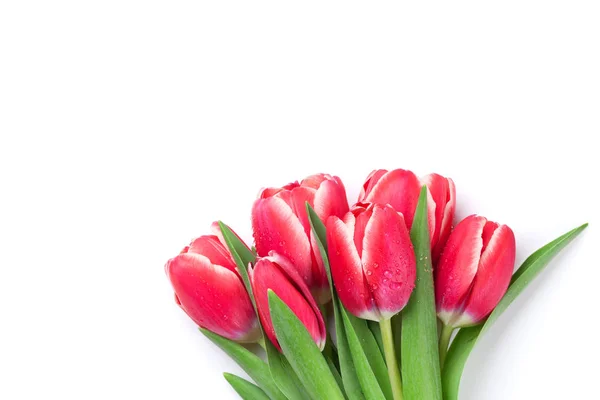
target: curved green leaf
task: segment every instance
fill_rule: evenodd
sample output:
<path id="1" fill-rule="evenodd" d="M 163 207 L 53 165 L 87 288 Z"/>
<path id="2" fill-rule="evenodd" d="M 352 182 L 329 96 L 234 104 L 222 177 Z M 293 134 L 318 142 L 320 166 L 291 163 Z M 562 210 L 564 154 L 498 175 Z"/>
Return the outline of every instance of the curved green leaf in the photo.
<path id="1" fill-rule="evenodd" d="M 286 400 L 286 398 L 281 392 L 273 379 L 268 365 L 256 355 L 241 345 L 200 327 L 200 331 L 209 339 L 229 355 L 269 396 L 272 400 Z"/>
<path id="2" fill-rule="evenodd" d="M 244 400 L 270 400 L 268 396 L 265 393 L 265 392 L 255 385 L 249 382 L 244 379 L 232 374 L 224 373 L 225 378 L 233 388 L 240 396 Z"/>
<path id="3" fill-rule="evenodd" d="M 346 311 L 342 306 L 345 312 L 345 319 L 352 325 L 353 331 L 357 338 L 372 371 L 386 399 L 393 400 L 393 394 L 385 359 L 381 351 L 373 332 L 369 328 L 367 321 L 359 318 Z M 356 360 L 354 357 L 355 353 L 353 350 L 352 354 L 356 364 Z"/>
<path id="4" fill-rule="evenodd" d="M 367 400 L 385 400 L 386 398 L 372 369 L 358 337 L 354 329 L 353 323 L 350 320 L 348 313 L 343 306 L 341 309 L 343 317 L 345 329 L 357 374 L 362 390 Z"/>
<path id="5" fill-rule="evenodd" d="M 367 321 L 368 326 L 374 337 L 382 355 L 383 357 L 384 355 L 384 351 L 382 335 L 380 326 L 378 322 L 370 320 Z"/>
<path id="6" fill-rule="evenodd" d="M 326 241 L 326 228 L 312 207 L 306 202 L 307 212 L 313 233 L 315 234 L 316 239 L 329 281 L 331 291 L 337 341 L 337 346 L 341 375 L 345 393 L 349 400 L 363 400 L 365 399 L 360 386 L 350 350 L 342 316 L 340 311 L 342 307 L 335 291 L 331 275 L 330 267 L 327 254 Z"/>
<path id="7" fill-rule="evenodd" d="M 423 185 L 420 195 L 411 231 L 411 237 L 417 262 L 416 286 L 407 305 L 402 312 L 401 353 L 402 376 L 404 385 L 403 390 L 405 400 L 442 400 L 442 389 L 438 347 L 438 336 L 430 248 L 427 208 L 427 188 Z"/>
<path id="8" fill-rule="evenodd" d="M 281 391 L 290 400 L 306 400 L 310 398 L 305 391 L 303 386 L 298 377 L 289 363 L 285 356 L 278 351 L 268 338 L 265 341 L 266 352 L 271 375 Z"/>
<path id="9" fill-rule="evenodd" d="M 239 272 L 242 278 L 247 291 L 256 310 L 256 306 L 248 273 L 248 265 L 255 262 L 256 257 L 233 231 L 229 227 L 229 226 L 220 221 L 218 221 L 219 228 L 237 266 Z"/>
<path id="10" fill-rule="evenodd" d="M 497 319 L 527 286 L 548 264 L 553 258 L 587 227 L 587 223 L 570 231 L 547 244 L 529 256 L 512 277 L 511 283 L 505 295 L 484 323 L 477 326 L 461 329 L 456 336 L 451 345 L 447 355 L 443 374 L 444 400 L 457 400 L 462 373 L 469 355 L 481 334 L 488 330 Z"/>
<path id="11" fill-rule="evenodd" d="M 344 400 L 344 397 L 319 349 L 302 323 L 291 310 L 273 291 L 269 289 L 268 294 L 271 319 L 280 345 L 286 357 L 311 397 L 317 399 Z"/>
<path id="12" fill-rule="evenodd" d="M 344 391 L 342 379 L 340 374 L 334 362 L 331 357 L 325 357 L 327 363 L 331 372 L 335 379 L 338 385 L 342 390 L 342 392 Z"/>

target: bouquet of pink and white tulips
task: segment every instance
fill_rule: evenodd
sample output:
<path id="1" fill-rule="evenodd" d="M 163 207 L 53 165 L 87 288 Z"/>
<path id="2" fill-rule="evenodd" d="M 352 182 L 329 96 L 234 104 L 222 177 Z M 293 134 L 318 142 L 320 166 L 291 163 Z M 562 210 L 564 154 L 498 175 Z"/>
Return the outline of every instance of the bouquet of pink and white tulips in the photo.
<path id="1" fill-rule="evenodd" d="M 536 251 L 515 271 L 516 236 L 509 227 L 477 215 L 468 216 L 453 227 L 456 198 L 454 181 L 434 173 L 420 178 L 408 170 L 376 170 L 366 179 L 357 202 L 350 207 L 342 181 L 337 177 L 321 173 L 279 188 L 262 189 L 252 208 L 253 247 L 243 242 L 227 224 L 213 223 L 213 234 L 198 237 L 164 265 L 175 294 L 175 301 L 200 328 L 201 332 L 234 359 L 254 382 L 226 373 L 225 378 L 243 399 L 301 400 L 305 399 L 456 400 L 462 372 L 468 356 L 482 334 L 552 259 L 588 225 L 583 225 L 563 235 Z M 265 351 L 260 356 L 249 350 L 247 343 L 259 343 Z"/>

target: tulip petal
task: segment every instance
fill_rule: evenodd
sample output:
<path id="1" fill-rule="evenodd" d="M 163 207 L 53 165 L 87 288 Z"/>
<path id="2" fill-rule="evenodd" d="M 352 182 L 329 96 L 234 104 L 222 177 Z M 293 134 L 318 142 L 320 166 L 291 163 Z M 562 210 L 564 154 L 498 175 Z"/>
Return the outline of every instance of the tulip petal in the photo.
<path id="1" fill-rule="evenodd" d="M 349 211 L 349 207 L 344 185 L 336 176 L 337 180 L 327 180 L 323 181 L 318 189 L 314 198 L 314 208 L 320 219 L 326 221 L 329 216 L 334 215 L 341 218 Z"/>
<path id="2" fill-rule="evenodd" d="M 484 248 L 479 263 L 477 274 L 473 282 L 469 297 L 464 307 L 463 316 L 453 325 L 458 326 L 465 326 L 472 325 L 482 320 L 493 310 L 504 295 L 510 283 L 514 267 L 516 254 L 515 235 L 507 225 L 499 225 L 491 221 L 486 224 L 483 233 Z"/>
<path id="3" fill-rule="evenodd" d="M 274 252 L 270 252 L 269 257 L 265 257 L 278 265 L 285 273 L 294 285 L 303 296 L 312 309 L 317 319 L 319 327 L 319 331 L 321 342 L 317 341 L 318 345 L 322 344 L 324 346 L 326 338 L 326 328 L 324 320 L 319 307 L 312 294 L 309 288 L 304 281 L 291 262 L 287 259 L 279 254 Z"/>
<path id="4" fill-rule="evenodd" d="M 356 216 L 354 227 L 354 242 L 356 246 L 359 257 L 362 258 L 363 252 L 363 241 L 365 234 L 365 230 L 368 223 L 373 213 L 372 206 L 370 207 Z"/>
<path id="5" fill-rule="evenodd" d="M 317 190 L 320 186 L 323 181 L 333 178 L 331 176 L 327 174 L 320 173 L 318 174 L 311 175 L 302 180 L 300 183 L 301 186 L 309 187 L 314 189 Z"/>
<path id="6" fill-rule="evenodd" d="M 200 254 L 208 258 L 212 264 L 220 265 L 236 273 L 236 265 L 229 252 L 216 235 L 206 235 L 197 238 L 192 241 L 187 252 Z"/>
<path id="7" fill-rule="evenodd" d="M 364 319 L 369 319 L 377 321 L 380 319 L 365 278 L 362 267 L 361 261 L 354 243 L 353 233 L 344 222 L 335 216 L 330 216 L 327 221 L 327 240 L 329 259 L 333 279 L 340 299 L 345 307 L 354 315 Z M 348 217 L 348 213 L 346 219 L 350 225 L 354 217 Z"/>
<path id="8" fill-rule="evenodd" d="M 267 256 L 271 250 L 285 256 L 294 264 L 298 271 L 309 287 L 312 287 L 313 274 L 312 269 L 312 259 L 310 243 L 302 224 L 291 208 L 283 199 L 276 197 L 272 197 L 264 199 L 258 199 L 254 204 L 252 212 L 252 223 L 257 252 L 261 256 Z"/>
<path id="9" fill-rule="evenodd" d="M 367 197 L 370 193 L 375 185 L 383 175 L 385 175 L 388 171 L 384 169 L 377 170 L 373 170 L 366 179 L 364 184 L 359 195 L 358 202 L 365 202 Z"/>
<path id="10" fill-rule="evenodd" d="M 316 192 L 314 189 L 300 186 L 288 191 L 279 192 L 276 197 L 280 198 L 286 202 L 291 209 L 293 214 L 295 214 L 301 223 L 307 236 L 310 234 L 310 225 L 305 205 L 307 201 L 311 206 L 314 202 Z"/>
<path id="11" fill-rule="evenodd" d="M 282 269 L 276 264 L 268 258 L 259 259 L 250 273 L 250 277 L 261 322 L 266 333 L 273 344 L 281 351 L 271 319 L 268 298 L 268 290 L 270 289 L 278 295 L 281 299 L 294 313 L 307 329 L 317 344 L 321 345 L 324 339 L 322 335 L 322 327 L 313 309 L 304 296 L 297 288 Z"/>
<path id="12" fill-rule="evenodd" d="M 434 233 L 431 238 L 431 244 L 433 249 L 439 239 L 445 211 L 448 200 L 448 194 L 449 190 L 448 185 L 448 180 L 439 174 L 433 173 L 421 178 L 421 183 L 427 186 L 431 196 L 432 202 L 436 205 L 435 214 L 435 218 Z"/>
<path id="13" fill-rule="evenodd" d="M 384 204 L 389 204 L 397 211 L 403 214 L 408 230 L 411 227 L 420 191 L 420 184 L 418 179 L 413 172 L 407 170 L 397 169 L 387 173 L 380 178 L 366 197 L 365 202 Z"/>
<path id="14" fill-rule="evenodd" d="M 185 253 L 177 256 L 169 261 L 165 267 L 181 308 L 200 326 L 227 338 L 237 341 L 254 341 L 259 333 L 257 321 L 254 310 L 248 295 L 239 277 L 230 270 L 217 265 L 213 265 L 207 257 L 194 253 Z"/>
<path id="15" fill-rule="evenodd" d="M 363 268 L 366 274 L 366 278 L 381 316 L 386 319 L 398 313 L 407 303 L 414 287 L 416 275 L 416 263 L 414 251 L 411 243 L 410 236 L 402 215 L 394 210 L 391 206 L 383 206 L 378 204 L 373 207 L 373 214 L 366 227 L 364 237 L 362 260 Z"/>
<path id="16" fill-rule="evenodd" d="M 450 237 L 441 256 L 436 277 L 436 301 L 438 316 L 446 325 L 451 324 L 456 317 L 461 313 L 467 296 L 470 290 L 478 268 L 481 252 L 483 246 L 482 233 L 487 220 L 483 217 L 471 215 L 459 223 Z"/>
<path id="17" fill-rule="evenodd" d="M 448 186 L 448 200 L 444 209 L 444 210 L 439 236 L 432 254 L 434 262 L 437 262 L 450 235 L 455 212 L 456 202 L 456 192 L 454 183 L 452 179 L 447 178 Z"/>

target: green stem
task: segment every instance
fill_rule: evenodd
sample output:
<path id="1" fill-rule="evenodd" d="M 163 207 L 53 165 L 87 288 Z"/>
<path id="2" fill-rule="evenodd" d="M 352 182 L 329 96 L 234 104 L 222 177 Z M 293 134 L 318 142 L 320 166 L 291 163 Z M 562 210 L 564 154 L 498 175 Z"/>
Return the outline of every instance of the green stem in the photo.
<path id="1" fill-rule="evenodd" d="M 454 330 L 453 326 L 447 325 L 443 325 L 439 342 L 439 350 L 440 364 L 440 368 L 443 368 L 445 360 L 449 346 L 451 336 Z"/>
<path id="2" fill-rule="evenodd" d="M 395 400 L 403 400 L 401 378 L 397 362 L 391 323 L 391 319 L 387 319 L 380 321 L 380 325 L 383 343 L 386 362 L 389 377 L 392 388 L 393 398 Z"/>

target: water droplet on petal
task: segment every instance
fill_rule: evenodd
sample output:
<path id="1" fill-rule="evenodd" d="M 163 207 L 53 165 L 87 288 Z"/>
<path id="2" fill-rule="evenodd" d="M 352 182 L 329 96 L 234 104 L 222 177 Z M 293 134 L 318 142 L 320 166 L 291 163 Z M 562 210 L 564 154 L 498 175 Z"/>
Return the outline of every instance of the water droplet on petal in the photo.
<path id="1" fill-rule="evenodd" d="M 401 284 L 403 283 L 396 282 L 392 282 L 390 286 L 392 289 L 397 290 L 401 289 L 403 285 Z"/>
<path id="2" fill-rule="evenodd" d="M 370 270 L 369 270 L 366 272 L 368 276 L 371 276 L 372 275 L 372 271 Z"/>
<path id="3" fill-rule="evenodd" d="M 392 273 L 388 270 L 386 270 L 383 274 L 385 277 L 390 278 L 392 277 Z"/>

